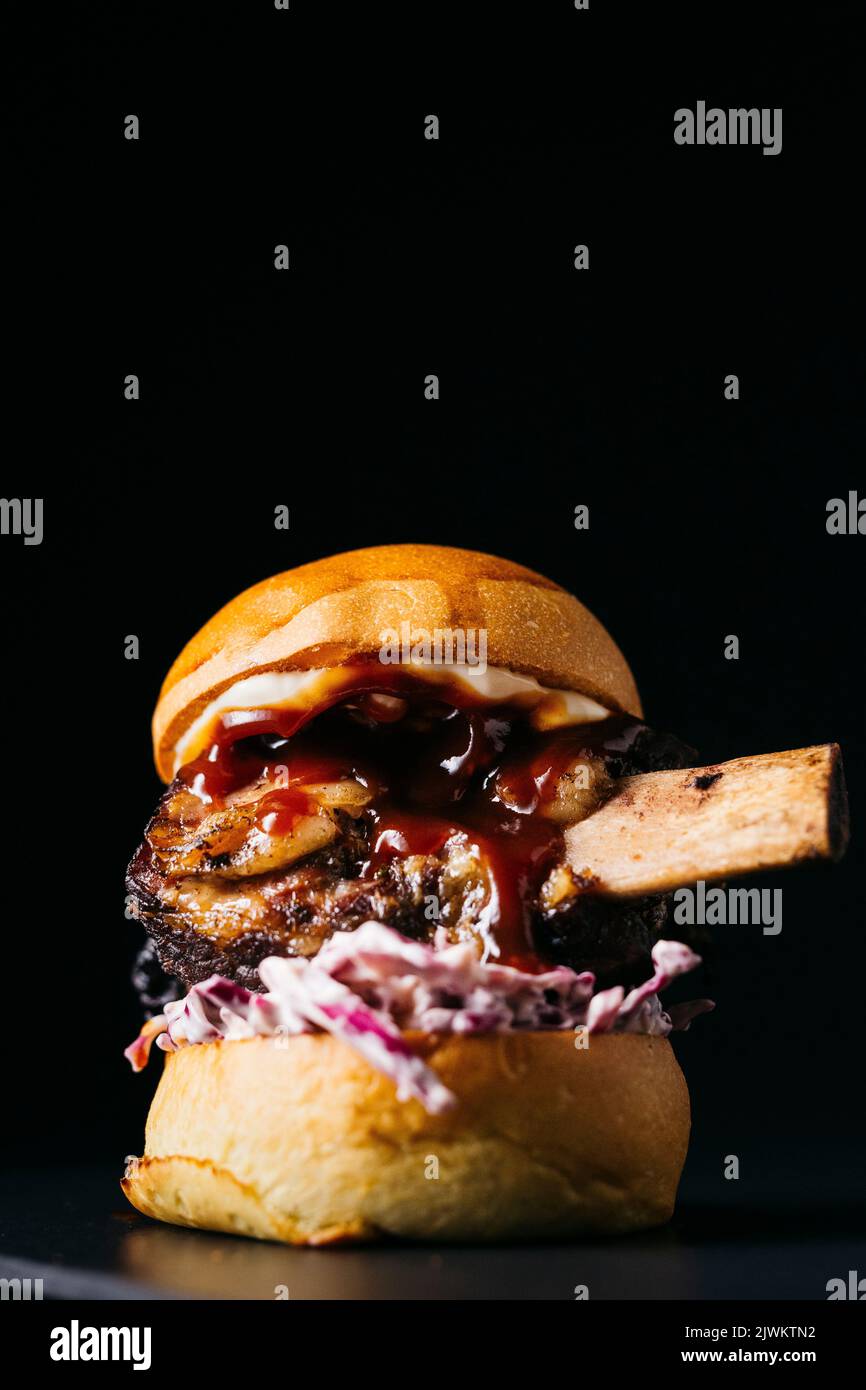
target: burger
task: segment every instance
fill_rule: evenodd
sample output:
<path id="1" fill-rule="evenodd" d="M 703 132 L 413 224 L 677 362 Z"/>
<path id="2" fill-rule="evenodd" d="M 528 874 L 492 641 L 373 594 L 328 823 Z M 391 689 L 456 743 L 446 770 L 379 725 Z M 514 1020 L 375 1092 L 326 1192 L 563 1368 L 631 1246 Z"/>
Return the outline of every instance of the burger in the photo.
<path id="1" fill-rule="evenodd" d="M 228 603 L 184 648 L 162 685 L 152 725 L 156 769 L 168 785 L 127 872 L 128 908 L 147 933 L 133 975 L 148 1020 L 126 1054 L 139 1071 L 155 1045 L 166 1057 L 147 1123 L 144 1155 L 128 1160 L 122 1188 L 138 1211 L 164 1221 L 302 1245 L 388 1238 L 485 1241 L 633 1231 L 665 1222 L 672 1213 L 690 1128 L 688 1091 L 668 1036 L 713 1006 L 707 999 L 661 1002 L 666 986 L 701 962 L 672 919 L 670 891 L 610 892 L 575 840 L 576 828 L 617 819 L 617 791 L 659 778 L 692 779 L 695 751 L 646 725 L 632 672 L 608 632 L 576 598 L 532 570 L 485 554 L 438 546 L 394 545 L 333 556 L 267 579 Z"/>

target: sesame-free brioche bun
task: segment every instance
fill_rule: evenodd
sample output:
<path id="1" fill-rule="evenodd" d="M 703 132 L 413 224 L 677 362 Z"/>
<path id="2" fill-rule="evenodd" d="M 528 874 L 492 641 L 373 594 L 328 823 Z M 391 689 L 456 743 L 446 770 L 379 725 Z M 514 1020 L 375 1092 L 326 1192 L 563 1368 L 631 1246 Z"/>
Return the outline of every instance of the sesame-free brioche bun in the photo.
<path id="1" fill-rule="evenodd" d="M 666 1038 L 633 1034 L 592 1035 L 586 1048 L 576 1047 L 574 1033 L 550 1031 L 464 1037 L 405 1034 L 406 1038 L 459 1100 L 450 1112 L 431 1117 L 417 1101 L 398 1101 L 393 1083 L 341 1041 L 325 1034 L 209 1042 L 170 1053 L 147 1122 L 145 1155 L 130 1160 L 121 1186 L 138 1211 L 164 1221 L 297 1244 L 324 1244 L 394 1236 L 426 1240 L 483 1241 L 558 1238 L 633 1231 L 663 1223 L 671 1216 L 689 1135 L 690 1113 L 686 1083 Z"/>
<path id="2" fill-rule="evenodd" d="M 191 640 L 171 667 L 162 687 L 153 719 L 154 756 L 159 773 L 167 782 L 173 776 L 175 747 L 188 728 L 221 692 L 241 679 L 264 672 L 332 668 L 379 652 L 386 629 L 399 630 L 403 622 L 431 632 L 437 629 L 486 630 L 488 665 L 535 677 L 543 686 L 578 691 L 613 711 L 641 716 L 642 710 L 634 679 L 622 654 L 605 629 L 579 601 L 550 580 L 522 566 L 478 552 L 431 545 L 404 544 L 357 550 L 309 563 L 262 581 L 226 604 Z"/>

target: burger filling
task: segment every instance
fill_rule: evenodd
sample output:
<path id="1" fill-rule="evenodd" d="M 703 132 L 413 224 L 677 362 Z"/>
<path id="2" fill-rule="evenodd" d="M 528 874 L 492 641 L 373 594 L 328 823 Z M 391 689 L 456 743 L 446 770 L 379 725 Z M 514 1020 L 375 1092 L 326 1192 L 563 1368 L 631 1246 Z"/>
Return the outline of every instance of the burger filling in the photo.
<path id="1" fill-rule="evenodd" d="M 675 978 L 700 962 L 685 944 L 659 940 L 652 949 L 653 975 L 627 993 L 619 986 L 596 992 L 593 974 L 560 967 L 536 974 L 480 961 L 471 944 L 436 943 L 437 949 L 409 940 L 371 920 L 353 932 L 335 932 L 314 960 L 277 956 L 261 961 L 259 973 L 267 992 L 258 994 L 217 975 L 193 987 L 185 999 L 167 1004 L 164 1013 L 150 1020 L 126 1054 L 136 1071 L 146 1065 L 152 1041 L 168 1052 L 193 1044 L 264 1036 L 277 1040 L 312 1031 L 327 1032 L 341 1039 L 394 1081 L 399 1099 L 417 1098 L 432 1114 L 451 1108 L 455 1099 L 405 1037 L 404 1032 L 468 1035 L 524 1029 L 580 1029 L 587 1033 L 625 1031 L 664 1036 L 674 1028 L 687 1028 L 693 1017 L 713 1007 L 707 999 L 663 1009 L 657 995 Z"/>
<path id="2" fill-rule="evenodd" d="M 593 813 L 623 775 L 694 765 L 694 751 L 627 716 L 610 716 L 575 725 L 540 718 L 524 703 L 494 703 L 455 684 L 391 677 L 378 664 L 326 708 L 263 708 L 221 711 L 197 754 L 178 769 L 128 870 L 129 905 L 150 936 L 136 967 L 136 983 L 146 1007 L 156 1009 L 215 976 L 267 999 L 273 993 L 274 959 L 309 963 L 367 922 L 387 927 L 410 943 L 461 950 L 483 967 L 504 967 L 541 980 L 555 967 L 591 973 L 600 988 L 640 986 L 653 972 L 652 948 L 668 921 L 669 899 L 609 900 L 564 861 L 562 828 Z"/>

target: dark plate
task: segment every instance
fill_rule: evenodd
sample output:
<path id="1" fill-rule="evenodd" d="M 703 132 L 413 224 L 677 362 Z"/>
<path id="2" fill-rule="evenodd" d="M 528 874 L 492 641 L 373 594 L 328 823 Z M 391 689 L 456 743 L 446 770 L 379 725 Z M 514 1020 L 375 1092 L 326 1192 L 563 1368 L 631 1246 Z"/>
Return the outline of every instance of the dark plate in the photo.
<path id="1" fill-rule="evenodd" d="M 4 1179 L 0 1225 L 0 1274 L 44 1279 L 44 1298 L 127 1299 L 255 1299 L 574 1299 L 576 1286 L 587 1285 L 591 1299 L 826 1299 L 826 1281 L 866 1267 L 863 1212 L 854 1208 L 844 1187 L 814 1203 L 803 1199 L 782 1177 L 762 1200 L 693 1178 L 684 1183 L 678 1214 L 669 1226 L 644 1235 L 578 1243 L 491 1247 L 395 1245 L 306 1250 L 164 1226 L 140 1216 L 125 1203 L 115 1173 L 87 1168 L 61 1168 L 11 1174 Z"/>

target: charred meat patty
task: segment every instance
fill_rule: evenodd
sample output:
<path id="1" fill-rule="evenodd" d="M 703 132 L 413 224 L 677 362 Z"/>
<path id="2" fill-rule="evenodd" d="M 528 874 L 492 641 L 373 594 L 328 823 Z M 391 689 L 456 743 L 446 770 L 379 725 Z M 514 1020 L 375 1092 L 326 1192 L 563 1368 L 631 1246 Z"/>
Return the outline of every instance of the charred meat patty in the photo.
<path id="1" fill-rule="evenodd" d="M 669 916 L 667 897 L 613 902 L 593 895 L 563 861 L 561 827 L 593 812 L 621 775 L 694 765 L 694 750 L 625 716 L 546 733 L 532 729 L 518 710 L 464 710 L 388 700 L 331 709 L 291 739 L 272 736 L 244 739 L 182 769 L 163 797 L 127 872 L 128 908 L 148 932 L 149 942 L 137 961 L 134 979 L 145 1006 L 155 1010 L 173 993 L 217 973 L 257 990 L 259 963 L 269 955 L 314 955 L 332 932 L 350 930 L 373 918 L 415 940 L 477 940 L 479 953 L 507 964 L 562 964 L 595 971 L 600 983 L 633 983 L 647 974 L 650 947 Z"/>

